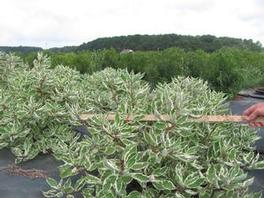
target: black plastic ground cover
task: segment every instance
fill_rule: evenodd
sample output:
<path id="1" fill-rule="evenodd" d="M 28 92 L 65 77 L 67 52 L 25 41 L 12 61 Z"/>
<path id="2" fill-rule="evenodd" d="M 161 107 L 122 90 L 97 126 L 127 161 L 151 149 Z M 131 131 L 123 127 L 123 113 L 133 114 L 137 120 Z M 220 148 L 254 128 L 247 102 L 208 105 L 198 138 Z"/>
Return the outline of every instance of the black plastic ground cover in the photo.
<path id="1" fill-rule="evenodd" d="M 33 179 L 28 177 L 22 176 L 11 175 L 5 168 L 13 164 L 14 164 L 14 157 L 10 151 L 6 149 L 0 151 L 0 170 L 1 168 L 0 175 L 0 198 L 39 198 L 43 197 L 42 192 L 49 189 L 49 187 L 46 182 L 44 178 L 39 178 Z M 58 178 L 58 167 L 61 163 L 55 160 L 52 156 L 48 155 L 40 155 L 32 160 L 18 166 L 25 170 L 32 169 L 36 169 L 46 171 L 48 176 Z"/>
<path id="2" fill-rule="evenodd" d="M 21 176 L 11 175 L 5 170 L 1 170 L 1 169 L 15 163 L 14 162 L 14 157 L 9 150 L 5 149 L 0 151 L 0 198 L 39 198 L 43 197 L 42 192 L 48 190 L 49 188 L 44 178 L 30 179 L 32 178 Z M 59 178 L 58 166 L 62 163 L 57 161 L 50 155 L 40 155 L 32 160 L 24 163 L 20 165 L 22 169 L 37 169 L 47 171 L 48 176 L 54 178 L 58 180 Z M 256 103 L 260 102 L 264 102 L 264 100 L 259 99 L 255 99 L 251 97 L 240 97 L 239 100 L 232 101 L 230 104 L 230 108 L 233 114 L 240 114 L 248 107 Z M 264 194 L 264 170 L 253 170 L 248 172 L 249 176 L 254 176 L 255 178 L 254 182 L 250 189 L 252 191 L 262 191 Z M 256 143 L 256 150 L 261 153 L 264 153 L 264 139 L 260 139 Z M 86 133 L 83 128 L 74 128 L 75 131 L 82 134 Z M 264 128 L 258 130 L 259 135 L 264 138 Z"/>
<path id="3" fill-rule="evenodd" d="M 243 90 L 238 93 L 238 95 L 246 97 L 256 98 L 257 99 L 262 99 L 263 101 L 264 97 L 264 93 L 263 88 L 261 89 L 251 89 Z M 261 90 L 263 91 L 260 91 Z"/>

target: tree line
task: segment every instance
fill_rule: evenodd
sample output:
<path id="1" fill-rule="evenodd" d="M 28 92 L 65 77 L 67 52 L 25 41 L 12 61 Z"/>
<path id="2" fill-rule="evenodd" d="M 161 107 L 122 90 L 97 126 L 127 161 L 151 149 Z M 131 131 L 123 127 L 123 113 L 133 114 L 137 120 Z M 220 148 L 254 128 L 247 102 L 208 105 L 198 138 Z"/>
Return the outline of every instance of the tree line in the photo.
<path id="1" fill-rule="evenodd" d="M 139 35 L 119 36 L 107 38 L 99 38 L 95 40 L 81 45 L 76 49 L 77 51 L 84 50 L 91 50 L 108 49 L 113 48 L 118 51 L 122 51 L 123 49 L 140 50 L 138 51 L 162 50 L 173 47 L 176 47 L 190 51 L 201 49 L 207 52 L 213 52 L 221 48 L 226 47 L 233 47 L 241 49 L 246 49 L 256 51 L 261 51 L 262 47 L 260 42 L 254 42 L 250 39 L 242 39 L 226 37 L 216 37 L 212 35 L 192 36 L 187 35 L 167 34 L 161 35 Z"/>
<path id="2" fill-rule="evenodd" d="M 57 47 L 48 49 L 48 51 L 55 52 L 68 52 L 91 51 L 95 51 L 105 49 L 109 49 L 113 48 L 120 52 L 125 49 L 130 49 L 136 51 L 157 51 L 164 50 L 168 48 L 177 47 L 189 51 L 194 51 L 200 49 L 206 52 L 213 52 L 220 49 L 224 47 L 228 47 L 251 50 L 254 51 L 261 51 L 263 50 L 262 46 L 260 42 L 255 42 L 250 39 L 243 39 L 227 37 L 217 37 L 212 35 L 192 36 L 187 35 L 167 34 L 161 35 L 138 35 L 120 36 L 104 38 L 99 38 L 95 40 L 85 43 L 79 46 L 73 46 Z M 9 52 L 26 53 L 40 51 L 44 51 L 44 49 L 37 47 L 30 47 L 22 46 L 16 47 L 0 46 L 0 51 Z"/>

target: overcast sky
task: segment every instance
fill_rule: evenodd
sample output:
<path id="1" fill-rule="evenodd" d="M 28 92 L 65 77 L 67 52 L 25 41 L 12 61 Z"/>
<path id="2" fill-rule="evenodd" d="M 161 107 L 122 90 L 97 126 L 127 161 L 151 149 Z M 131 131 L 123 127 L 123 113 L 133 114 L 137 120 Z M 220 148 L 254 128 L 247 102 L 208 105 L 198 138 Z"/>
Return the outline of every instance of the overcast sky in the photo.
<path id="1" fill-rule="evenodd" d="M 225 36 L 249 39 L 260 42 L 264 44 L 264 0 L 92 0 L 1 0 L 0 8 L 0 45 L 17 46 L 17 45 L 38 46 L 46 48 L 73 45 L 78 45 L 91 40 L 102 37 L 137 34 L 163 34 L 172 33 L 188 35 L 197 35 L 210 34 L 218 36 Z"/>

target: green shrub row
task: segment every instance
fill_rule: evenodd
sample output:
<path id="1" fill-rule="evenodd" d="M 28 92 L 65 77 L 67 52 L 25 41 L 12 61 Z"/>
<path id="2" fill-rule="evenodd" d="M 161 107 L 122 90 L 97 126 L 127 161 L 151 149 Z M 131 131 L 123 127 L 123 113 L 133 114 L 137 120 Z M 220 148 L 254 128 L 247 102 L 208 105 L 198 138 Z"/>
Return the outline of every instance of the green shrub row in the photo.
<path id="1" fill-rule="evenodd" d="M 87 51 L 75 53 L 56 53 L 46 52 L 51 58 L 53 66 L 61 64 L 76 68 L 78 70 L 82 73 L 88 73 L 90 74 L 96 71 L 99 71 L 107 67 L 120 68 L 126 68 L 130 71 L 145 73 L 144 79 L 154 86 L 159 82 L 170 82 L 172 78 L 179 75 L 184 76 L 198 77 L 208 81 L 210 87 L 215 90 L 224 92 L 232 95 L 244 88 L 259 86 L 263 85 L 264 63 L 264 53 L 231 48 L 223 48 L 212 53 L 207 53 L 200 50 L 187 52 L 181 49 L 175 48 L 171 48 L 163 51 L 138 51 L 133 53 L 121 54 L 113 49 L 107 50 L 103 50 L 95 52 Z M 23 55 L 25 61 L 30 63 L 35 58 L 36 54 L 35 53 Z"/>

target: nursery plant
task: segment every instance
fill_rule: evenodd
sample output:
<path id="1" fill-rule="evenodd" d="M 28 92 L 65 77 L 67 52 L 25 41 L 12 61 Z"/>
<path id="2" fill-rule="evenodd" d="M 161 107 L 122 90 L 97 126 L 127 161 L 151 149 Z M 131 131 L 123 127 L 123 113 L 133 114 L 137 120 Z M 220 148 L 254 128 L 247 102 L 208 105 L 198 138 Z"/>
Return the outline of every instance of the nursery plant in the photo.
<path id="1" fill-rule="evenodd" d="M 0 98 L 0 148 L 10 148 L 16 158 L 17 163 L 32 159 L 41 153 L 49 153 L 64 163 L 59 167 L 61 179 L 47 178 L 50 189 L 42 194 L 46 197 L 150 197 L 257 197 L 261 197 L 261 193 L 253 193 L 248 190 L 254 178 L 249 178 L 246 172 L 250 169 L 263 168 L 264 162 L 259 160 L 259 155 L 254 153 L 253 143 L 258 139 L 255 131 L 247 127 L 232 123 L 203 123 L 193 122 L 192 118 L 202 115 L 220 115 L 229 113 L 224 94 L 209 89 L 207 83 L 202 80 L 188 77 L 176 77 L 169 83 L 159 84 L 154 90 L 143 79 L 143 74 L 130 73 L 126 70 L 116 70 L 108 68 L 90 75 L 86 74 L 82 75 L 74 70 L 60 65 L 51 70 L 49 58 L 40 54 L 31 67 L 25 64 L 16 56 L 4 54 L 0 54 Z M 158 117 L 163 114 L 169 114 L 172 119 L 168 123 L 161 120 L 154 122 L 143 122 L 139 119 L 146 114 L 154 114 Z M 93 113 L 98 115 L 89 120 L 80 120 L 80 115 L 85 113 Z M 115 121 L 109 121 L 106 116 L 110 113 L 115 113 Z M 72 129 L 81 125 L 85 130 L 81 133 L 76 132 Z M 126 120 L 128 115 L 133 115 L 134 119 L 130 121 Z"/>

